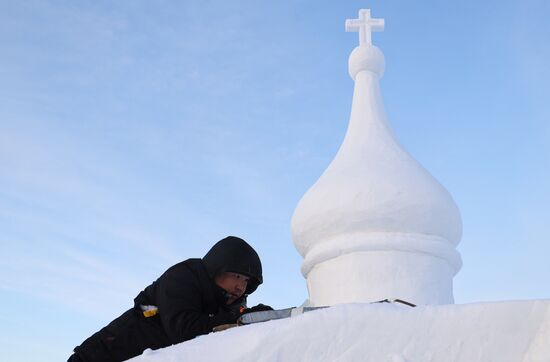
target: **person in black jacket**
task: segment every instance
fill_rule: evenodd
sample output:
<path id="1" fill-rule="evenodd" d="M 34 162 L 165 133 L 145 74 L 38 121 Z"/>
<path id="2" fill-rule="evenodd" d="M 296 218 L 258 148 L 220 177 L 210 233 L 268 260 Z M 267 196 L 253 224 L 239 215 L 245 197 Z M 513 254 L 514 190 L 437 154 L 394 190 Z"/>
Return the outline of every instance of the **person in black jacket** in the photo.
<path id="1" fill-rule="evenodd" d="M 188 340 L 200 335 L 210 333 L 215 326 L 234 323 L 243 312 L 272 309 L 261 304 L 250 309 L 246 309 L 246 297 L 253 292 L 263 282 L 261 261 L 253 248 L 242 239 L 230 236 L 216 243 L 202 259 L 189 259 L 172 266 L 154 282 L 138 294 L 134 301 L 134 306 L 75 348 L 69 361 L 96 362 L 122 361 L 141 354 L 146 349 L 157 349 Z"/>

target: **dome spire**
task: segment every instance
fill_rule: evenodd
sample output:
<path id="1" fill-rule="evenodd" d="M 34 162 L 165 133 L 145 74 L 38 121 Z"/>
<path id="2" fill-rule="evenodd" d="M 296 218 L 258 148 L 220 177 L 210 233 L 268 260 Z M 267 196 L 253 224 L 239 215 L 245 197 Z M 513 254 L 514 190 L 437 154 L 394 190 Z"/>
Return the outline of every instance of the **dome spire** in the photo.
<path id="1" fill-rule="evenodd" d="M 461 258 L 455 247 L 461 239 L 462 227 L 460 213 L 451 196 L 439 182 L 404 150 L 396 139 L 386 118 L 379 83 L 384 72 L 385 62 L 383 53 L 371 43 L 371 31 L 382 31 L 384 24 L 383 19 L 371 19 L 369 10 L 360 10 L 359 19 L 347 20 L 346 29 L 359 31 L 360 43 L 349 56 L 349 73 L 355 83 L 349 126 L 343 142 L 334 159 L 319 179 L 304 195 L 297 206 L 292 219 L 292 233 L 295 246 L 303 257 L 302 272 L 307 281 L 310 305 L 329 305 L 354 302 L 369 302 L 389 298 L 399 298 L 418 304 L 440 304 L 453 302 L 452 279 L 461 267 Z"/>

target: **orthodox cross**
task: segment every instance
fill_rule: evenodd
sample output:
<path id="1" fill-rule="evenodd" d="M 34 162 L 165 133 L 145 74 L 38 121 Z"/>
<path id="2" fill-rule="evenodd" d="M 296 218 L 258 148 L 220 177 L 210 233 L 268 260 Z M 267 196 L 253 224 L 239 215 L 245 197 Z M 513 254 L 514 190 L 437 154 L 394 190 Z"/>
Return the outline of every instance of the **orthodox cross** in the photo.
<path id="1" fill-rule="evenodd" d="M 358 19 L 347 19 L 345 23 L 345 28 L 346 32 L 359 32 L 359 45 L 367 44 L 368 45 L 372 45 L 372 40 L 371 36 L 372 32 L 380 32 L 384 30 L 384 19 L 379 19 L 371 18 L 370 9 L 360 9 L 359 12 Z"/>

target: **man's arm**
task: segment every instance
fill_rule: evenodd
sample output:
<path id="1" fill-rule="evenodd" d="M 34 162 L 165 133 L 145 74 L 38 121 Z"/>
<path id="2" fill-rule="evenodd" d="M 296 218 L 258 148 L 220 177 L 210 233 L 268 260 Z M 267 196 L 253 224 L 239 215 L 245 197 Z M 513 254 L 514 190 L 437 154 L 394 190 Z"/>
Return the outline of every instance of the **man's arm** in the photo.
<path id="1" fill-rule="evenodd" d="M 238 316 L 230 312 L 222 312 L 212 315 L 203 312 L 204 306 L 207 301 L 203 300 L 203 289 L 210 287 L 199 280 L 196 274 L 186 267 L 182 267 L 176 269 L 170 270 L 158 281 L 157 294 L 156 298 L 158 306 L 158 314 L 162 325 L 172 343 L 179 343 L 183 341 L 191 339 L 199 335 L 210 333 L 214 326 L 230 323 L 235 323 Z"/>

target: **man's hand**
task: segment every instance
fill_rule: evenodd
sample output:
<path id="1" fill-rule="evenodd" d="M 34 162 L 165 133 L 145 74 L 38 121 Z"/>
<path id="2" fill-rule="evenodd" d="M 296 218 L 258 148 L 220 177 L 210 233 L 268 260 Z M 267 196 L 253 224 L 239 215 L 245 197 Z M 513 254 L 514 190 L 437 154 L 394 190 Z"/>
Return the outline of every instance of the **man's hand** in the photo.
<path id="1" fill-rule="evenodd" d="M 267 305 L 261 304 L 262 303 L 250 308 L 246 308 L 242 307 L 242 308 L 239 312 L 239 317 L 245 314 L 255 312 L 266 311 L 273 310 L 273 308 Z M 219 325 L 213 328 L 213 332 L 218 332 L 223 331 L 227 329 L 235 327 L 240 325 L 238 320 L 237 319 L 236 323 L 231 322 L 231 323 Z"/>
<path id="2" fill-rule="evenodd" d="M 272 310 L 274 309 L 270 306 L 266 305 L 260 303 L 260 304 L 250 308 L 246 308 L 241 311 L 241 315 L 254 312 L 267 311 Z"/>

